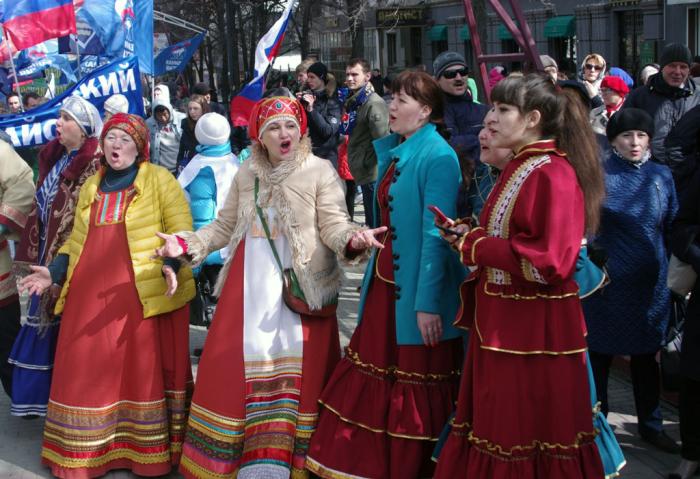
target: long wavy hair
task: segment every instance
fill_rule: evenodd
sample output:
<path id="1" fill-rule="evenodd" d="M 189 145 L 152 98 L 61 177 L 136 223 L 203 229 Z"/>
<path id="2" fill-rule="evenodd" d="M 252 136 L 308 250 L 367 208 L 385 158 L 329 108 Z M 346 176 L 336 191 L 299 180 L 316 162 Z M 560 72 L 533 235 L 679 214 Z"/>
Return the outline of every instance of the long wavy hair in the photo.
<path id="1" fill-rule="evenodd" d="M 540 126 L 542 138 L 555 138 L 558 148 L 567 154 L 567 159 L 574 169 L 585 200 L 585 225 L 587 234 L 596 233 L 600 220 L 600 211 L 605 195 L 604 173 L 599 158 L 599 150 L 595 135 L 590 125 L 588 111 L 574 93 L 554 85 L 549 77 L 542 74 L 530 74 L 519 78 L 507 78 L 497 84 L 491 94 L 491 101 L 516 106 L 522 115 L 535 110 L 541 114 Z"/>

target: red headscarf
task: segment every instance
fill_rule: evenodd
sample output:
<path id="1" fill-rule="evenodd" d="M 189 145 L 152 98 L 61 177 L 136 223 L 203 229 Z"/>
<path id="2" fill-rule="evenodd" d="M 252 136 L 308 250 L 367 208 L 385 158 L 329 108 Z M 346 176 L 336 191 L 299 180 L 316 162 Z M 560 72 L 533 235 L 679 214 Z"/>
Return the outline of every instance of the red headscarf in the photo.
<path id="1" fill-rule="evenodd" d="M 265 98 L 257 102 L 253 108 L 249 122 L 249 137 L 254 140 L 260 142 L 260 138 L 265 130 L 273 121 L 280 120 L 290 120 L 295 122 L 299 128 L 301 137 L 305 134 L 307 129 L 307 121 L 306 112 L 298 100 L 287 97 L 278 96 L 274 97 Z"/>
<path id="2" fill-rule="evenodd" d="M 149 141 L 150 135 L 149 130 L 144 120 L 139 116 L 131 114 L 121 113 L 116 113 L 103 125 L 100 143 L 104 152 L 103 141 L 109 130 L 116 128 L 126 132 L 134 141 L 136 145 L 140 162 L 149 161 L 150 154 Z"/>

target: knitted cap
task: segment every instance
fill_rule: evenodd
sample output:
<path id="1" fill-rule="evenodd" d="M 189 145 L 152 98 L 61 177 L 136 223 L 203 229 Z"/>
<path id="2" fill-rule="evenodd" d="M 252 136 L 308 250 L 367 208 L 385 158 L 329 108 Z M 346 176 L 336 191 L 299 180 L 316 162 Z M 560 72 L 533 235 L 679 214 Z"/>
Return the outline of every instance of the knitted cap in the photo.
<path id="1" fill-rule="evenodd" d="M 140 161 L 149 161 L 149 130 L 144 120 L 139 116 L 131 114 L 121 113 L 116 113 L 105 123 L 100 140 L 101 147 L 104 149 L 103 145 L 105 137 L 110 130 L 115 128 L 126 132 L 134 141 L 136 145 Z"/>
<path id="2" fill-rule="evenodd" d="M 615 137 L 624 132 L 632 130 L 636 130 L 646 132 L 650 138 L 654 135 L 654 122 L 651 116 L 644 110 L 636 108 L 624 108 L 611 116 L 607 126 L 606 133 L 608 140 L 613 141 Z"/>
<path id="3" fill-rule="evenodd" d="M 609 75 L 604 77 L 601 83 L 600 88 L 607 88 L 613 90 L 621 96 L 624 97 L 629 93 L 629 89 L 624 80 L 617 76 Z"/>
<path id="4" fill-rule="evenodd" d="M 128 113 L 129 105 L 128 99 L 124 95 L 120 94 L 114 94 L 105 101 L 104 106 L 104 110 L 112 114 L 121 113 Z"/>
<path id="5" fill-rule="evenodd" d="M 70 116 L 79 126 L 84 133 L 89 137 L 99 137 L 102 127 L 102 120 L 99 112 L 95 106 L 80 96 L 73 95 L 65 99 L 62 104 L 59 111 L 63 112 Z"/>
<path id="6" fill-rule="evenodd" d="M 309 66 L 306 73 L 312 73 L 315 75 L 325 83 L 327 81 L 327 77 L 328 69 L 324 64 L 320 62 L 316 62 Z"/>
<path id="7" fill-rule="evenodd" d="M 662 68 L 671 63 L 676 62 L 681 62 L 690 65 L 692 62 L 692 56 L 688 47 L 682 44 L 676 43 L 669 43 L 663 49 L 660 58 L 660 66 Z"/>
<path id="8" fill-rule="evenodd" d="M 305 110 L 296 98 L 291 98 L 278 96 L 261 99 L 253 108 L 249 122 L 249 137 L 259 142 L 265 130 L 272 122 L 282 120 L 290 120 L 295 122 L 299 128 L 301 137 L 306 133 L 307 125 L 307 120 Z"/>
<path id="9" fill-rule="evenodd" d="M 450 51 L 440 53 L 433 62 L 433 67 L 434 77 L 438 80 L 447 68 L 457 65 L 466 67 L 466 62 L 463 56 L 459 53 Z"/>
<path id="10" fill-rule="evenodd" d="M 556 62 L 551 56 L 547 55 L 540 55 L 540 59 L 543 65 L 543 68 L 552 67 L 552 66 L 558 69 L 558 66 Z"/>
<path id="11" fill-rule="evenodd" d="M 198 142 L 203 145 L 212 146 L 225 144 L 229 139 L 231 130 L 228 121 L 221 115 L 213 112 L 202 115 L 195 125 L 195 135 Z"/>

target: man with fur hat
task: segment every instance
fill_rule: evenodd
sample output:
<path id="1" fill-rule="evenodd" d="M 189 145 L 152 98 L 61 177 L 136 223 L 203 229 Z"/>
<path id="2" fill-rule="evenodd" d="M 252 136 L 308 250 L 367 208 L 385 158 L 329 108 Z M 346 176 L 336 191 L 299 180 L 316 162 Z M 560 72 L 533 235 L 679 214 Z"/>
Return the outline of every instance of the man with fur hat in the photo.
<path id="1" fill-rule="evenodd" d="M 145 121 L 150 133 L 150 143 L 151 149 L 150 154 L 152 163 L 160 165 L 168 169 L 171 173 L 175 174 L 181 136 L 182 137 L 181 124 L 186 115 L 173 109 L 170 102 L 162 98 L 158 98 L 154 101 L 153 108 L 153 115 Z"/>
<path id="2" fill-rule="evenodd" d="M 689 75 L 690 66 L 692 59 L 691 53 L 687 46 L 676 43 L 672 43 L 665 46 L 661 54 L 660 60 L 661 72 L 651 77 L 646 85 L 636 89 L 627 97 L 623 108 L 633 107 L 645 110 L 654 120 L 654 134 L 651 148 L 653 156 L 659 163 L 668 164 L 673 169 L 674 165 L 670 164 L 664 146 L 665 139 L 678 121 L 684 114 L 700 103 L 700 93 L 696 84 Z"/>
<path id="3" fill-rule="evenodd" d="M 313 152 L 316 156 L 329 160 L 337 170 L 339 127 L 342 113 L 340 104 L 336 98 L 334 88 L 330 88 L 327 66 L 320 62 L 316 62 L 308 67 L 306 85 L 297 95 L 298 98 L 307 111 L 309 134 L 312 144 Z"/>

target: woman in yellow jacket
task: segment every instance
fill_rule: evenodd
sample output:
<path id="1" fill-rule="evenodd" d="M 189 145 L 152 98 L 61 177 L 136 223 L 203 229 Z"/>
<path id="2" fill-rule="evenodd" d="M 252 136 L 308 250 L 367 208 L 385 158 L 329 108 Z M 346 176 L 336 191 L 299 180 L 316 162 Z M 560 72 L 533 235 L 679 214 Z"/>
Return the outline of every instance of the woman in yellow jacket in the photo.
<path id="1" fill-rule="evenodd" d="M 113 469 L 130 469 L 137 475 L 153 476 L 166 474 L 179 461 L 184 427 L 192 383 L 188 346 L 188 301 L 195 295 L 191 270 L 174 262 L 151 259 L 153 252 L 160 244 L 155 232 L 173 232 L 192 228 L 191 214 L 182 190 L 167 169 L 148 163 L 148 130 L 142 119 L 133 115 L 115 114 L 105 125 L 101 139 L 104 154 L 102 170 L 88 179 L 81 189 L 71 236 L 48 268 L 36 266 L 33 273 L 21 281 L 20 287 L 32 293 L 39 293 L 54 283 L 64 283 L 55 313 L 62 316 L 42 450 L 42 460 L 56 476 L 64 478 L 98 477 Z"/>

